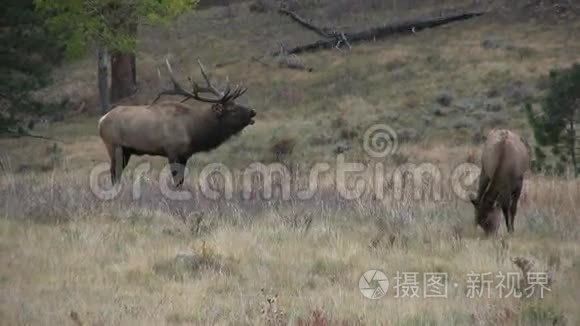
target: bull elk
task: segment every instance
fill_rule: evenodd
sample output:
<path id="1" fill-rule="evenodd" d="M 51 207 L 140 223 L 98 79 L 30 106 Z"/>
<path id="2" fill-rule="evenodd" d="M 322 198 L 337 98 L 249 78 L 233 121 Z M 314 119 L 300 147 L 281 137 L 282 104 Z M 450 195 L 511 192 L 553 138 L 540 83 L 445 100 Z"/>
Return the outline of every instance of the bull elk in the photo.
<path id="1" fill-rule="evenodd" d="M 206 85 L 202 87 L 190 78 L 192 90 L 187 90 L 177 82 L 168 59 L 165 60 L 173 88 L 161 91 L 150 106 L 117 106 L 101 118 L 98 123 L 99 134 L 106 147 L 111 163 L 110 173 L 113 186 L 120 180 L 123 170 L 127 166 L 131 155 L 146 155 L 166 157 L 170 165 L 175 186 L 181 187 L 184 177 L 183 173 L 188 160 L 194 153 L 211 151 L 248 126 L 254 124 L 255 110 L 235 103 L 236 99 L 245 93 L 246 88 L 237 86 L 232 90 L 228 84 L 223 91 L 218 90 L 211 82 L 201 62 L 197 61 Z M 185 97 L 181 102 L 169 102 L 155 103 L 162 95 L 175 95 Z M 184 103 L 191 99 L 211 105 L 188 105 Z M 209 97 L 201 96 L 201 92 L 213 95 Z"/>
<path id="2" fill-rule="evenodd" d="M 487 236 L 497 232 L 500 225 L 500 216 L 503 212 L 508 233 L 514 233 L 514 221 L 517 210 L 518 201 L 522 190 L 525 172 L 528 170 L 530 162 L 530 149 L 526 142 L 518 135 L 508 130 L 502 129 L 495 129 L 489 133 L 483 147 L 481 159 L 481 170 L 477 195 L 470 194 L 470 199 L 475 208 L 475 221 L 485 232 Z"/>

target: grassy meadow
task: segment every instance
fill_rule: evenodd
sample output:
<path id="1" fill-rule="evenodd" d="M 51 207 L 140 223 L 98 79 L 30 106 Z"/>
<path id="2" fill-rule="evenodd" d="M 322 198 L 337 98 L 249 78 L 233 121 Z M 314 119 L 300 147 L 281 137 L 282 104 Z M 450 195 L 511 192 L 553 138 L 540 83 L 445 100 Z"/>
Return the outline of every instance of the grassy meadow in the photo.
<path id="1" fill-rule="evenodd" d="M 507 235 L 503 220 L 498 238 L 484 239 L 482 230 L 474 226 L 472 205 L 456 191 L 475 191 L 475 183 L 453 173 L 460 164 L 479 164 L 480 147 L 485 133 L 496 126 L 515 130 L 533 144 L 532 134 L 523 115 L 523 101 L 536 101 L 546 88 L 545 77 L 550 69 L 566 67 L 578 60 L 580 20 L 554 22 L 531 17 L 510 20 L 495 14 L 414 34 L 354 45 L 351 51 L 328 50 L 299 56 L 311 72 L 277 67 L 276 58 L 269 55 L 281 40 L 287 47 L 318 39 L 289 20 L 274 13 L 253 13 L 244 2 L 226 7 L 211 7 L 183 17 L 166 28 L 145 26 L 140 31 L 140 45 L 137 58 L 139 91 L 128 103 L 150 103 L 160 86 L 156 70 L 167 54 L 182 80 L 192 74 L 199 77 L 195 59 L 200 58 L 216 79 L 243 83 L 249 90 L 240 101 L 258 110 L 256 123 L 214 151 L 194 155 L 187 166 L 195 177 L 210 163 L 223 163 L 235 177 L 232 199 L 209 199 L 191 181 L 184 186 L 194 195 L 190 200 L 175 200 L 162 192 L 158 175 L 166 162 L 160 158 L 134 156 L 125 172 L 122 191 L 113 200 L 103 200 L 94 193 L 94 171 L 109 161 L 97 133 L 96 68 L 93 56 L 57 69 L 54 85 L 39 94 L 47 98 L 70 97 L 86 108 L 59 121 L 41 123 L 34 132 L 63 140 L 58 142 L 26 138 L 0 140 L 0 325 L 578 325 L 580 320 L 577 304 L 580 300 L 580 179 L 528 173 L 515 222 L 515 234 Z M 493 281 L 489 296 L 469 298 L 468 273 L 501 273 L 525 277 L 533 273 L 546 273 L 548 290 L 543 297 L 502 297 Z M 285 164 L 293 179 L 289 198 L 280 198 L 282 188 L 275 186 L 273 198 L 262 198 L 259 183 L 246 199 L 238 177 L 253 162 Z M 367 190 L 356 199 L 345 199 L 337 192 L 336 169 L 338 155 L 351 162 L 384 167 L 386 198 L 376 198 L 372 168 L 361 174 Z M 402 17 L 413 17 L 437 12 L 435 7 L 423 6 L 402 12 L 354 8 L 350 16 L 323 9 L 311 11 L 325 23 L 353 30 Z M 430 190 L 437 180 L 406 181 L 401 198 L 393 198 L 393 171 L 405 164 L 431 164 L 441 171 L 440 199 L 414 197 L 413 190 Z M 387 124 L 397 133 L 397 148 L 388 156 L 373 159 L 364 149 L 365 132 L 375 124 Z M 363 297 L 358 283 L 364 272 L 375 269 L 384 272 L 390 281 L 387 293 L 377 301 Z M 448 277 L 446 298 L 424 298 L 423 273 L 445 273 Z M 314 195 L 304 200 L 298 196 L 298 186 L 307 184 L 310 170 L 317 162 L 330 165 Z M 394 287 L 397 273 L 418 272 L 419 297 L 401 298 Z M 133 173 L 144 163 L 151 162 L 152 170 L 143 174 Z M 223 186 L 223 180 L 210 177 L 213 187 Z M 104 174 L 99 182 L 106 185 L 109 177 Z M 516 284 L 518 292 L 527 284 Z"/>

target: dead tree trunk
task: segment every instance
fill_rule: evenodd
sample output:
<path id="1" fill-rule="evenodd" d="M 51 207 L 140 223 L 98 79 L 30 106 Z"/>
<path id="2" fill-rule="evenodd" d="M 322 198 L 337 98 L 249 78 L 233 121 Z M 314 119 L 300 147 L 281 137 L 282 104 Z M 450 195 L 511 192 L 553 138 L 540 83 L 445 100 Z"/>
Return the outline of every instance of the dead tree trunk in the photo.
<path id="1" fill-rule="evenodd" d="M 441 17 L 426 19 L 415 20 L 396 24 L 388 24 L 357 32 L 353 33 L 344 33 L 332 32 L 330 37 L 324 40 L 320 40 L 312 43 L 295 47 L 287 50 L 287 54 L 296 54 L 304 52 L 310 52 L 337 47 L 342 43 L 349 44 L 365 41 L 380 39 L 396 34 L 407 33 L 414 33 L 424 29 L 436 27 L 455 22 L 470 19 L 485 14 L 481 12 L 473 12 Z M 303 19 L 297 20 L 298 15 L 292 13 L 291 17 L 298 21 L 301 21 L 301 25 L 306 26 L 310 29 L 316 31 L 317 28 Z M 329 30 L 324 30 L 320 29 L 317 33 L 323 32 L 324 35 Z M 271 55 L 276 56 L 280 53 L 278 50 Z"/>
<path id="2" fill-rule="evenodd" d="M 109 89 L 108 74 L 108 69 L 107 65 L 108 57 L 107 48 L 102 44 L 98 46 L 97 53 L 97 62 L 98 68 L 97 74 L 98 78 L 99 104 L 102 114 L 107 113 L 110 107 Z"/>

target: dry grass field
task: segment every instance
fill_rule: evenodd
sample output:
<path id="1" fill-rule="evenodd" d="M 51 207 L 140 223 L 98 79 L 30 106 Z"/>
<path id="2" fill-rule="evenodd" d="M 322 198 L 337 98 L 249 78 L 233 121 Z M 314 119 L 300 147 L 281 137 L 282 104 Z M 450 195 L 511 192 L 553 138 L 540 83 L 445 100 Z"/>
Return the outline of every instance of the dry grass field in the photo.
<path id="1" fill-rule="evenodd" d="M 0 139 L 0 325 L 579 325 L 580 292 L 580 179 L 527 173 L 513 235 L 507 235 L 503 221 L 497 238 L 485 239 L 473 221 L 473 207 L 460 193 L 476 189 L 473 180 L 455 172 L 460 164 L 479 164 L 481 138 L 492 127 L 509 127 L 534 143 L 522 112 L 523 100 L 536 100 L 545 88 L 544 78 L 549 69 L 568 66 L 578 60 L 580 23 L 577 19 L 554 23 L 531 17 L 510 20 L 493 15 L 422 32 L 354 46 L 352 51 L 325 51 L 299 56 L 313 72 L 277 68 L 275 58 L 263 56 L 270 68 L 250 59 L 276 49 L 279 40 L 291 45 L 317 39 L 288 20 L 273 13 L 251 13 L 246 2 L 228 7 L 211 7 L 184 17 L 167 28 L 143 27 L 138 58 L 139 92 L 132 102 L 149 103 L 159 86 L 156 69 L 168 52 L 181 78 L 196 72 L 195 59 L 200 58 L 218 78 L 242 82 L 250 89 L 241 100 L 258 111 L 255 124 L 213 152 L 196 155 L 189 161 L 190 177 L 184 188 L 194 196 L 180 201 L 164 192 L 159 175 L 166 161 L 150 157 L 132 158 L 119 195 L 106 201 L 95 192 L 94 172 L 107 166 L 107 155 L 97 133 L 94 57 L 68 64 L 55 72 L 55 84 L 42 94 L 48 98 L 66 95 L 85 102 L 87 112 L 38 126 L 36 133 L 63 139 L 63 143 L 32 139 Z M 238 178 L 253 162 L 285 164 L 292 182 L 289 197 L 285 199 L 275 177 L 273 198 L 264 198 L 263 187 L 253 183 L 248 198 Z M 218 162 L 230 169 L 236 180 L 231 198 L 208 199 L 195 183 L 203 168 Z M 374 159 L 364 150 L 365 130 L 376 124 L 388 124 L 397 134 L 397 149 L 386 156 Z M 339 191 L 337 157 L 364 165 L 368 170 L 359 175 L 367 190 L 355 199 L 344 198 Z M 352 16 L 313 11 L 327 22 L 353 30 L 396 17 L 397 13 L 354 9 Z M 394 196 L 393 172 L 405 164 L 430 164 L 441 172 L 441 180 L 425 178 L 418 183 L 408 178 L 400 196 Z M 369 270 L 381 270 L 390 281 L 385 295 L 378 299 L 365 298 L 359 288 L 361 276 Z M 306 200 L 299 195 L 315 163 L 328 163 L 329 171 L 318 181 L 318 190 Z M 447 276 L 445 297 L 428 298 L 424 289 L 429 272 Z M 382 163 L 385 198 L 377 198 L 374 169 Z M 440 197 L 415 198 L 413 191 L 430 189 L 435 185 Z M 508 274 L 523 281 L 508 285 L 497 277 Z M 434 11 L 424 7 L 404 13 L 410 17 Z M 397 273 L 417 277 L 417 282 L 397 280 Z M 134 173 L 148 161 L 153 169 L 143 174 Z M 210 177 L 212 186 L 222 187 L 225 181 Z M 405 285 L 410 295 L 417 288 L 417 297 L 404 297 Z M 491 284 L 474 279 L 477 275 L 492 280 Z M 525 291 L 536 280 L 535 294 Z M 104 173 L 100 184 L 106 187 L 109 178 Z M 540 284 L 548 288 L 540 298 Z"/>

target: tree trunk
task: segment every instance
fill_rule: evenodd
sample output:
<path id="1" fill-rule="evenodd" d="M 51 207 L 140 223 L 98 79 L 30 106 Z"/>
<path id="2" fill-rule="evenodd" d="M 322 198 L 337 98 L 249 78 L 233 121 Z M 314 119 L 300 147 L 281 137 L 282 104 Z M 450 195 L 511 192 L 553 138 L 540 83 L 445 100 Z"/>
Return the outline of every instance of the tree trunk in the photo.
<path id="1" fill-rule="evenodd" d="M 114 51 L 111 55 L 111 101 L 114 103 L 121 99 L 134 94 L 136 90 L 136 64 L 135 55 L 136 54 L 118 51 Z"/>
<path id="2" fill-rule="evenodd" d="M 103 45 L 99 45 L 97 52 L 98 70 L 98 81 L 99 99 L 99 103 L 102 114 L 106 114 L 109 110 L 110 107 L 108 77 L 108 69 L 107 65 L 108 57 L 107 48 Z"/>
<path id="3" fill-rule="evenodd" d="M 111 50 L 111 54 L 110 58 L 111 64 L 111 101 L 113 105 L 120 100 L 134 94 L 137 91 L 135 53 L 127 48 L 116 48 Z M 137 39 L 138 20 L 135 1 L 107 1 L 105 7 L 107 12 L 111 14 L 109 21 L 109 25 L 115 34 L 122 35 L 133 39 Z"/>

